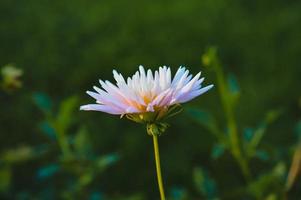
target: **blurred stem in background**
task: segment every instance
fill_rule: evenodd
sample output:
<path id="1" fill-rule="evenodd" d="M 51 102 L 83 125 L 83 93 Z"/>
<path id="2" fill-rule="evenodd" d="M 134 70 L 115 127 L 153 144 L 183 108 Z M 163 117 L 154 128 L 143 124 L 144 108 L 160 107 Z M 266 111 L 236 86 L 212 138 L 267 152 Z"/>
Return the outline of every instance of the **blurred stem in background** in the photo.
<path id="1" fill-rule="evenodd" d="M 298 177 L 300 177 L 301 169 L 301 120 L 299 120 L 296 126 L 296 131 L 298 138 L 298 144 L 297 144 L 293 154 L 292 161 L 288 174 L 285 187 L 286 187 L 286 193 L 290 192 L 292 189 L 294 185 L 297 181 Z M 299 104 L 301 102 L 300 100 Z M 301 103 L 300 106 L 301 108 Z"/>
<path id="2" fill-rule="evenodd" d="M 203 55 L 202 60 L 204 65 L 210 68 L 214 71 L 217 81 L 217 85 L 219 92 L 221 101 L 227 122 L 227 126 L 229 137 L 228 145 L 230 146 L 231 153 L 237 162 L 246 181 L 249 182 L 251 179 L 251 174 L 246 156 L 243 155 L 243 153 L 240 136 L 237 129 L 237 123 L 234 116 L 234 109 L 237 98 L 237 94 L 233 93 L 229 87 L 227 82 L 226 82 L 222 67 L 219 60 L 217 56 L 217 50 L 214 46 L 208 49 L 207 53 Z"/>
<path id="3" fill-rule="evenodd" d="M 301 170 L 301 144 L 298 144 L 298 145 L 294 153 L 291 166 L 288 175 L 286 185 L 286 190 L 287 192 L 290 191 L 299 175 Z"/>
<path id="4" fill-rule="evenodd" d="M 221 102 L 221 106 L 226 119 L 224 124 L 226 129 L 220 128 L 215 116 L 204 110 L 197 108 L 192 108 L 188 109 L 187 113 L 200 124 L 207 129 L 210 133 L 216 137 L 217 141 L 212 148 L 211 157 L 215 159 L 219 158 L 227 150 L 229 151 L 239 168 L 247 185 L 241 186 L 230 192 L 225 192 L 222 195 L 230 199 L 238 197 L 245 197 L 250 194 L 254 199 L 272 199 L 276 196 L 283 196 L 284 192 L 285 173 L 287 172 L 284 160 L 279 151 L 264 149 L 260 144 L 269 126 L 278 119 L 283 112 L 283 108 L 273 109 L 266 112 L 263 120 L 255 127 L 244 127 L 242 131 L 238 130 L 238 122 L 235 117 L 235 112 L 236 106 L 239 102 L 240 89 L 237 80 L 233 74 L 226 74 L 223 70 L 222 65 L 217 55 L 217 49 L 211 46 L 202 57 L 203 65 L 213 71 L 216 77 L 216 81 Z M 206 175 L 206 169 L 202 169 L 197 172 L 195 177 L 201 195 L 210 199 L 220 196 L 217 189 L 214 185 L 214 179 L 210 180 L 210 176 Z M 273 163 L 273 168 L 263 173 L 251 173 L 250 164 L 253 158 L 261 162 L 266 162 L 267 166 Z M 272 187 L 277 187 L 278 189 L 270 193 Z"/>

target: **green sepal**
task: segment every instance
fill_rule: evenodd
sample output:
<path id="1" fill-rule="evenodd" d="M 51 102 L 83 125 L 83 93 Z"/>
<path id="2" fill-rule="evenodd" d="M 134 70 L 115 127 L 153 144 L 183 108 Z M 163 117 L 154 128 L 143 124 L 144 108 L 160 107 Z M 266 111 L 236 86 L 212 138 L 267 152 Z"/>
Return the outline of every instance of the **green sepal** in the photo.
<path id="1" fill-rule="evenodd" d="M 169 124 L 165 123 L 148 123 L 147 126 L 147 131 L 148 135 L 152 136 L 159 135 L 159 136 L 166 131 L 166 130 L 169 126 Z"/>
<path id="2" fill-rule="evenodd" d="M 153 112 L 136 113 L 126 114 L 125 115 L 128 119 L 138 123 L 140 123 L 145 124 L 143 123 L 151 124 L 155 123 L 158 124 L 178 114 L 183 110 L 180 104 L 176 104 L 169 107 L 163 108 L 160 110 Z M 123 116 L 122 114 L 121 119 Z"/>

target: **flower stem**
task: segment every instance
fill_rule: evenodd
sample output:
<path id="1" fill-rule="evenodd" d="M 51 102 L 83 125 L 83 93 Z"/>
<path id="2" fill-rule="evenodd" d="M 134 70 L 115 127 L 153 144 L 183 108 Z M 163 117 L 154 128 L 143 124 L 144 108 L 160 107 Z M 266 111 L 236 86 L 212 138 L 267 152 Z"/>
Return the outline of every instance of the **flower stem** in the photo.
<path id="1" fill-rule="evenodd" d="M 211 59 L 211 63 L 210 64 L 213 68 L 215 72 L 217 80 L 218 90 L 219 88 L 220 97 L 223 108 L 227 122 L 228 129 L 229 133 L 229 138 L 230 150 L 233 156 L 241 170 L 246 182 L 250 182 L 251 178 L 251 172 L 248 159 L 244 154 L 242 146 L 242 142 L 239 133 L 237 129 L 237 122 L 234 115 L 235 101 L 233 101 L 233 97 L 230 90 L 223 71 L 222 66 L 218 58 L 216 53 L 216 49 L 210 49 L 209 55 Z"/>
<path id="2" fill-rule="evenodd" d="M 153 139 L 154 149 L 156 165 L 157 175 L 158 184 L 160 193 L 161 200 L 165 200 L 165 196 L 164 191 L 163 182 L 161 173 L 160 160 L 159 149 L 158 140 L 158 136 L 155 134 L 153 134 Z"/>

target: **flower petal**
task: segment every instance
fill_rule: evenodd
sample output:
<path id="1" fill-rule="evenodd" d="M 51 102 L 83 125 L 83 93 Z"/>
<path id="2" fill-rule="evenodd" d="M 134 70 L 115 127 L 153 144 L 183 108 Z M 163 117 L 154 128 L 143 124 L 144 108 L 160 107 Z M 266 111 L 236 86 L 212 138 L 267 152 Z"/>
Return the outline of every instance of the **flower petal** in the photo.
<path id="1" fill-rule="evenodd" d="M 99 111 L 111 114 L 117 115 L 124 114 L 124 112 L 120 110 L 118 110 L 115 108 L 104 105 L 96 104 L 86 104 L 88 105 L 84 105 L 80 107 L 80 110 L 93 111 Z"/>

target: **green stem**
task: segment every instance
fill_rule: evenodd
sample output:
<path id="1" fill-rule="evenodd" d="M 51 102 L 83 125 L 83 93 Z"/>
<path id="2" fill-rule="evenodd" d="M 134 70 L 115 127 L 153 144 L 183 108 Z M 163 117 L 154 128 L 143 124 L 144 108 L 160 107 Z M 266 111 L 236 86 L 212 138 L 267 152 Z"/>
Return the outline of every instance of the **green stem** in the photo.
<path id="1" fill-rule="evenodd" d="M 216 57 L 214 64 L 217 78 L 218 86 L 219 91 L 221 96 L 221 101 L 224 111 L 226 115 L 227 122 L 230 139 L 231 152 L 238 164 L 241 169 L 242 173 L 246 180 L 246 181 L 250 181 L 251 175 L 250 170 L 248 164 L 248 160 L 244 158 L 241 147 L 240 138 L 237 130 L 237 126 L 233 111 L 233 106 L 229 101 L 229 96 L 228 91 L 227 84 L 224 77 L 224 73 L 223 72 L 220 64 Z"/>
<path id="2" fill-rule="evenodd" d="M 231 147 L 231 151 L 233 155 L 241 169 L 242 173 L 248 183 L 249 180 L 250 182 L 251 176 L 249 167 L 248 162 L 244 157 L 242 153 L 242 151 L 240 147 L 240 142 L 236 124 L 233 118 L 231 117 L 228 122 L 229 131 Z"/>
<path id="3" fill-rule="evenodd" d="M 57 141 L 62 153 L 63 157 L 65 158 L 69 158 L 71 154 L 70 145 L 69 147 L 68 139 L 65 133 L 65 130 L 64 130 L 53 120 L 49 118 L 49 120 L 54 128 L 56 133 Z"/>
<path id="4" fill-rule="evenodd" d="M 161 200 L 165 200 L 165 196 L 164 191 L 163 182 L 161 173 L 160 160 L 159 149 L 158 140 L 158 136 L 155 134 L 153 134 L 153 139 L 154 149 L 156 165 L 157 175 L 158 184 L 160 193 Z"/>

